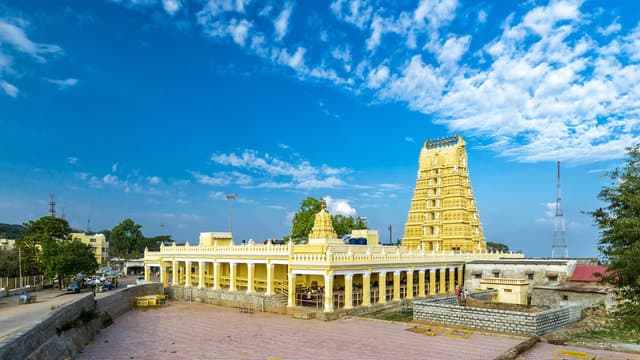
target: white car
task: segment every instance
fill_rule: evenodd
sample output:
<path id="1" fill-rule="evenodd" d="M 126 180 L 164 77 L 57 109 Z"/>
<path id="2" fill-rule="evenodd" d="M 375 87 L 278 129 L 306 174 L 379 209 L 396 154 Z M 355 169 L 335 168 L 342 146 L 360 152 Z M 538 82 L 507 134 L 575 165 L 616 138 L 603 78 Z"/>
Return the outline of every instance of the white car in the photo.
<path id="1" fill-rule="evenodd" d="M 136 285 L 139 285 L 144 284 L 150 282 L 144 279 L 146 278 L 143 276 L 138 276 L 136 279 Z"/>

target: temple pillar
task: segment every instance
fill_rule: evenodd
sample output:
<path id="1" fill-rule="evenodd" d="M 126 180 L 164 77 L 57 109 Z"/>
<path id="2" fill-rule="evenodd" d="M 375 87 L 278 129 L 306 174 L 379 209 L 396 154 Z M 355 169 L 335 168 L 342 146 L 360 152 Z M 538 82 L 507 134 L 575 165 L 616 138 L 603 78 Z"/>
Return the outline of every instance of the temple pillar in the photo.
<path id="1" fill-rule="evenodd" d="M 414 298 L 413 291 L 413 270 L 411 269 L 407 271 L 407 286 L 406 299 L 412 299 Z"/>
<path id="2" fill-rule="evenodd" d="M 178 262 L 174 260 L 172 264 L 172 286 L 178 286 L 178 272 L 179 270 L 178 266 Z"/>
<path id="3" fill-rule="evenodd" d="M 247 288 L 247 293 L 253 293 L 254 291 L 254 282 L 255 264 L 253 263 L 248 263 L 247 266 L 248 275 L 247 276 L 248 281 Z"/>
<path id="4" fill-rule="evenodd" d="M 185 270 L 185 287 L 191 287 L 191 270 L 192 262 L 190 261 L 186 261 Z"/>
<path id="5" fill-rule="evenodd" d="M 296 275 L 292 273 L 288 274 L 288 307 L 292 307 L 296 305 L 295 302 L 296 291 L 295 284 Z"/>
<path id="6" fill-rule="evenodd" d="M 324 312 L 333 312 L 334 308 L 333 299 L 333 274 L 325 274 L 324 277 L 325 282 L 325 286 L 324 291 L 325 291 L 324 308 Z"/>
<path id="7" fill-rule="evenodd" d="M 150 273 L 151 267 L 149 265 L 145 264 L 144 267 L 144 277 L 145 281 L 150 281 Z"/>
<path id="8" fill-rule="evenodd" d="M 458 268 L 458 280 L 457 284 L 461 286 L 463 285 L 463 266 L 461 263 Z"/>
<path id="9" fill-rule="evenodd" d="M 363 287 L 363 293 L 362 306 L 370 306 L 370 272 L 366 272 L 362 274 L 363 280 L 363 284 L 362 289 Z"/>
<path id="10" fill-rule="evenodd" d="M 425 270 L 423 269 L 421 270 L 419 270 L 419 276 L 418 283 L 419 281 L 418 295 L 416 296 L 421 297 L 425 297 Z"/>
<path id="11" fill-rule="evenodd" d="M 386 272 L 379 272 L 379 294 L 378 303 L 383 304 L 387 303 L 386 302 Z"/>
<path id="12" fill-rule="evenodd" d="M 204 267 L 204 261 L 199 261 L 198 264 L 198 271 L 199 281 L 198 288 L 201 289 L 205 287 Z"/>
<path id="13" fill-rule="evenodd" d="M 392 301 L 399 301 L 400 299 L 400 276 L 401 272 L 399 271 L 394 271 L 393 276 L 393 296 Z"/>
<path id="14" fill-rule="evenodd" d="M 351 274 L 346 274 L 344 275 L 345 279 L 345 298 L 344 309 L 352 309 L 353 307 L 352 302 L 352 298 L 353 275 Z"/>
<path id="15" fill-rule="evenodd" d="M 274 264 L 269 263 L 266 265 L 267 275 L 266 295 L 269 296 L 273 295 L 273 272 Z"/>
<path id="16" fill-rule="evenodd" d="M 237 264 L 234 262 L 229 264 L 230 266 L 230 280 L 229 290 L 232 291 L 237 291 L 236 284 L 236 276 Z"/>
<path id="17" fill-rule="evenodd" d="M 448 270 L 444 267 L 440 269 L 440 274 L 439 289 L 439 293 L 444 294 L 447 292 L 446 285 L 446 270 Z"/>
<path id="18" fill-rule="evenodd" d="M 448 291 L 451 293 L 453 293 L 454 292 L 456 283 L 455 282 L 455 269 L 456 268 L 452 267 L 450 268 L 449 269 L 449 287 Z"/>
<path id="19" fill-rule="evenodd" d="M 432 268 L 432 269 L 429 270 L 429 294 L 430 296 L 434 296 L 436 293 L 436 288 L 435 290 L 436 284 L 436 270 Z"/>
<path id="20" fill-rule="evenodd" d="M 219 282 L 220 276 L 220 263 L 216 261 L 213 264 L 213 289 L 215 290 L 219 290 L 220 288 L 220 280 Z"/>

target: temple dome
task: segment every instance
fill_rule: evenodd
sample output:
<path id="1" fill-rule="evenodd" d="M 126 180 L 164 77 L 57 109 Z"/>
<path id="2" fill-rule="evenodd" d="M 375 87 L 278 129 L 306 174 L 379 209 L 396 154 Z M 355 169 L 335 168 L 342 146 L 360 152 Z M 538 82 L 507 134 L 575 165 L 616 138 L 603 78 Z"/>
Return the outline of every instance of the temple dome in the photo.
<path id="1" fill-rule="evenodd" d="M 311 231 L 308 236 L 309 240 L 316 239 L 336 239 L 337 235 L 333 227 L 332 222 L 331 215 L 325 210 L 326 206 L 323 201 L 321 207 L 321 211 L 316 214 L 313 227 Z"/>

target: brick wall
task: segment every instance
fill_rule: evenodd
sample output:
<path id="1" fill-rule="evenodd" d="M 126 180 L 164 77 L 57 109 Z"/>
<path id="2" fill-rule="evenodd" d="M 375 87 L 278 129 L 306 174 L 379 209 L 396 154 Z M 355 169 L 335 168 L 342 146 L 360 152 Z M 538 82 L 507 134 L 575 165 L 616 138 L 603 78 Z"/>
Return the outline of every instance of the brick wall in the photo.
<path id="1" fill-rule="evenodd" d="M 580 319 L 582 306 L 569 306 L 536 313 L 530 313 L 459 306 L 455 302 L 455 298 L 447 298 L 454 300 L 453 304 L 445 302 L 441 299 L 433 300 L 416 300 L 413 304 L 413 317 L 417 320 L 422 320 L 450 325 L 502 332 L 532 335 L 541 335 L 565 326 Z"/>

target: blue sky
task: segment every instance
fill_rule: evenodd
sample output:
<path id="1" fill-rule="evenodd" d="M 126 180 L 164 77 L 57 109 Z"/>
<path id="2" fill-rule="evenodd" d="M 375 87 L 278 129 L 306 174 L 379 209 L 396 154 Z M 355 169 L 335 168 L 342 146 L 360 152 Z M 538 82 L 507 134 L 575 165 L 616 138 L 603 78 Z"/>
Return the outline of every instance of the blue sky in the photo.
<path id="1" fill-rule="evenodd" d="M 46 215 L 49 193 L 55 193 L 58 208 L 75 228 L 109 229 L 128 216 L 143 225 L 145 235 L 170 234 L 179 241 L 196 242 L 199 231 L 227 231 L 229 208 L 223 194 L 239 193 L 232 207 L 235 240 L 281 237 L 290 231 L 290 219 L 305 196 L 326 197 L 330 211 L 368 218 L 369 225 L 388 239 L 387 225 L 393 224 L 393 240 L 401 237 L 415 182 L 418 154 L 425 139 L 461 133 L 468 143 L 470 174 L 487 240 L 502 242 L 531 256 L 550 256 L 553 233 L 553 204 L 555 200 L 555 161 L 558 153 L 563 163 L 563 200 L 570 256 L 595 256 L 598 233 L 588 216 L 580 213 L 598 208 L 597 194 L 606 181 L 602 173 L 624 162 L 625 148 L 640 141 L 640 8 L 632 1 L 558 1 L 478 2 L 455 0 L 390 1 L 349 0 L 293 2 L 226 0 L 5 1 L 0 1 L 0 222 L 20 223 Z"/>

